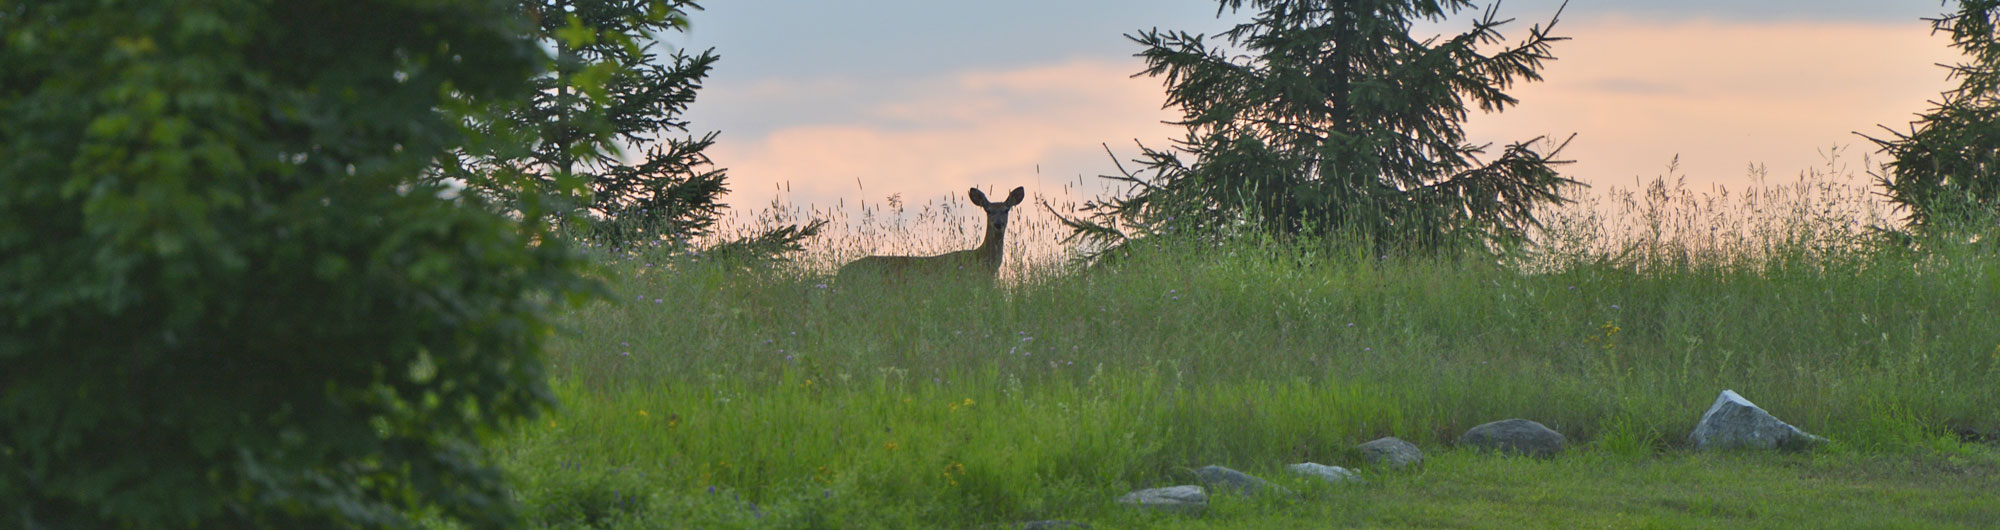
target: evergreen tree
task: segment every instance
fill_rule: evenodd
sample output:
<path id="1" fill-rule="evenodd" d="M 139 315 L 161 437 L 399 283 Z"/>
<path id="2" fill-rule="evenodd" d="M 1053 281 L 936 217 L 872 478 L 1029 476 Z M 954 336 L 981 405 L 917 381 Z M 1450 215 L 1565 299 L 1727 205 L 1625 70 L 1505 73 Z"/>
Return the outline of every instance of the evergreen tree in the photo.
<path id="1" fill-rule="evenodd" d="M 1943 94 L 1942 100 L 1911 124 L 1909 134 L 1886 128 L 1894 138 L 1882 139 L 1867 137 L 1892 159 L 1876 177 L 1889 199 L 1908 212 L 1907 219 L 1913 227 L 1924 228 L 1956 216 L 1987 217 L 2000 213 L 2000 46 L 1996 46 L 1996 22 L 2000 22 L 2000 0 L 1961 0 L 1959 10 L 1931 20 L 1933 31 L 1949 34 L 1953 46 L 1961 49 L 1970 61 L 1947 67 L 1961 85 Z"/>
<path id="2" fill-rule="evenodd" d="M 1564 40 L 1535 25 L 1523 41 L 1488 54 L 1480 48 L 1502 42 L 1501 21 L 1489 8 L 1469 32 L 1445 40 L 1412 38 L 1413 21 L 1438 20 L 1472 6 L 1468 0 L 1221 0 L 1217 15 L 1249 6 L 1260 11 L 1253 19 L 1220 34 L 1226 45 L 1186 32 L 1143 31 L 1127 37 L 1143 47 L 1144 74 L 1165 79 L 1168 106 L 1180 108 L 1187 135 L 1166 151 L 1141 146 L 1140 169 L 1106 177 L 1128 184 L 1129 196 L 1086 204 L 1095 220 L 1066 220 L 1082 237 L 1119 240 L 1129 228 L 1143 235 L 1178 230 L 1206 233 L 1250 228 L 1284 234 L 1310 233 L 1362 235 L 1388 246 L 1434 247 L 1467 230 L 1486 236 L 1518 237 L 1534 224 L 1534 208 L 1563 201 L 1562 187 L 1578 184 L 1552 169 L 1562 145 L 1538 151 L 1540 138 L 1510 145 L 1489 162 L 1481 159 L 1486 147 L 1468 144 L 1461 126 L 1469 104 L 1493 113 L 1518 102 L 1503 92 L 1518 80 L 1536 81 L 1553 43 Z"/>
<path id="3" fill-rule="evenodd" d="M 504 205 L 554 197 L 594 229 L 592 236 L 607 240 L 656 240 L 661 236 L 683 239 L 704 233 L 715 223 L 727 175 L 703 153 L 717 138 L 714 132 L 696 136 L 674 136 L 690 129 L 682 117 L 719 57 L 710 49 L 691 56 L 681 49 L 662 56 L 655 41 L 664 32 L 685 29 L 687 11 L 702 8 L 691 0 L 529 0 L 523 7 L 536 20 L 535 36 L 556 50 L 551 73 L 536 80 L 531 98 L 507 106 L 500 121 L 471 125 L 497 142 L 493 149 L 452 160 L 442 175 L 462 180 L 475 192 Z"/>

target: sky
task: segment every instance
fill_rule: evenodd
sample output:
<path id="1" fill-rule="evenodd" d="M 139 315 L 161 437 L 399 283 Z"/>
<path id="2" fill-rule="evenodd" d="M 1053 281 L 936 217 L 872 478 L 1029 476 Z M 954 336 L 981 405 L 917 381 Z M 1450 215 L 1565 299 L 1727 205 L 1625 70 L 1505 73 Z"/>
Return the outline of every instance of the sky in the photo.
<path id="1" fill-rule="evenodd" d="M 1214 34 L 1250 17 L 1250 13 L 1217 12 L 1217 2 L 1190 0 L 1020 0 L 999 3 L 922 0 L 711 0 L 691 16 L 692 29 L 664 40 L 670 46 L 716 50 L 721 59 L 687 115 L 695 131 L 721 131 L 710 157 L 728 172 L 732 192 L 725 200 L 737 215 L 748 215 L 777 202 L 827 207 L 896 195 L 921 200 L 958 196 L 971 186 L 1000 193 L 1017 185 L 1052 203 L 1103 194 L 1101 175 L 1114 172 L 1113 160 L 1136 156 L 1136 143 L 1164 147 L 1180 135 L 1159 79 L 1132 76 L 1144 68 L 1126 34 L 1152 28 Z M 1473 112 L 1465 127 L 1475 141 L 1503 144 L 1545 136 L 1575 138 L 1564 152 L 1564 174 L 1601 190 L 1667 175 L 1670 162 L 1693 188 L 1745 186 L 1757 164 L 1773 183 L 1834 164 L 1858 174 L 1873 146 L 1854 132 L 1879 132 L 1878 123 L 1901 129 L 1951 85 L 1939 63 L 1960 61 L 1954 50 L 1923 21 L 1950 8 L 1932 0 L 1570 0 L 1552 33 L 1573 39 L 1556 44 L 1542 82 L 1514 87 L 1520 105 L 1496 114 Z M 1531 25 L 1547 25 L 1560 0 L 1507 0 L 1498 7 L 1508 41 L 1523 39 Z M 1419 36 L 1461 33 L 1490 1 L 1450 19 L 1418 26 Z"/>

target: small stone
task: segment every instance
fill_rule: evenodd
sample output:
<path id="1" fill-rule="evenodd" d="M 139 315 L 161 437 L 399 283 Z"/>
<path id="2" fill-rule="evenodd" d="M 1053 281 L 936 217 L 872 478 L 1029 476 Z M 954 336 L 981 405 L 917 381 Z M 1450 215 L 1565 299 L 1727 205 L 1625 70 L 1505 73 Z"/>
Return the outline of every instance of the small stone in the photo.
<path id="1" fill-rule="evenodd" d="M 1367 482 L 1361 478 L 1357 472 L 1337 466 L 1331 466 L 1307 462 L 1290 465 L 1286 468 L 1296 474 L 1320 478 L 1328 483 L 1337 484 L 1364 484 Z"/>
<path id="2" fill-rule="evenodd" d="M 1423 455 L 1420 449 L 1409 442 L 1393 437 L 1385 437 L 1358 445 L 1363 461 L 1372 466 L 1382 466 L 1390 468 L 1402 468 L 1423 463 Z"/>
<path id="3" fill-rule="evenodd" d="M 1520 454 L 1547 459 L 1562 450 L 1565 442 L 1564 436 L 1537 422 L 1524 419 L 1507 419 L 1479 425 L 1466 432 L 1459 440 L 1459 444 L 1485 450 Z"/>
<path id="4" fill-rule="evenodd" d="M 1197 513 L 1205 509 L 1208 503 L 1206 494 L 1202 487 L 1193 485 L 1178 486 L 1140 490 L 1129 493 L 1119 499 L 1119 503 L 1138 507 L 1185 514 Z"/>
<path id="5" fill-rule="evenodd" d="M 1251 495 L 1267 493 L 1292 494 L 1289 490 L 1271 483 L 1263 479 L 1222 466 L 1210 465 L 1193 471 L 1206 488 L 1233 492 L 1240 495 Z"/>
<path id="6" fill-rule="evenodd" d="M 1041 521 L 1034 521 L 1028 522 L 1023 525 L 1022 530 L 1059 530 L 1072 529 L 1081 530 L 1091 528 L 1088 524 L 1073 521 L 1061 520 L 1045 520 Z"/>
<path id="7" fill-rule="evenodd" d="M 1698 450 L 1737 448 L 1798 450 L 1811 448 L 1826 442 L 1824 438 L 1807 433 L 1776 418 L 1731 390 L 1724 390 L 1703 416 L 1689 437 Z"/>

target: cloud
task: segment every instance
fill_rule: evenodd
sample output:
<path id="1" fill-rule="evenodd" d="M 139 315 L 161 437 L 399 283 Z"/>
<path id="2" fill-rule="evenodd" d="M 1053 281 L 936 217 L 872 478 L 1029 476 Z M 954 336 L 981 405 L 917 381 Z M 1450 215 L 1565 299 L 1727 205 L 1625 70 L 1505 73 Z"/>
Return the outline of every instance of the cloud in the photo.
<path id="1" fill-rule="evenodd" d="M 1584 86 L 1589 90 L 1598 92 L 1620 94 L 1629 94 L 1643 96 L 1653 96 L 1682 93 L 1684 89 L 1680 84 L 1676 83 L 1650 79 L 1644 79 L 1629 77 L 1602 77 L 1585 82 Z"/>
<path id="2" fill-rule="evenodd" d="M 1920 23 L 1785 22 L 1760 24 L 1703 20 L 1661 23 L 1631 19 L 1593 19 L 1562 27 L 1575 40 L 1559 43 L 1541 81 L 1511 90 L 1523 103 L 1501 114 L 1473 114 L 1467 128 L 1476 142 L 1507 143 L 1543 135 L 1579 134 L 1564 155 L 1579 162 L 1563 168 L 1569 175 L 1602 188 L 1660 175 L 1678 154 L 1680 171 L 1697 190 L 1714 183 L 1739 188 L 1748 182 L 1748 166 L 1763 163 L 1776 183 L 1825 164 L 1824 149 L 1850 145 L 1846 160 L 1857 172 L 1866 141 L 1851 133 L 1884 124 L 1900 127 L 1949 84 L 1935 63 L 1956 61 L 1950 48 Z M 724 131 L 711 156 L 730 171 L 733 194 L 726 200 L 741 212 L 767 206 L 773 198 L 825 207 L 900 194 L 912 204 L 947 196 L 959 201 L 968 186 L 1000 191 L 1020 184 L 1056 201 L 1093 197 L 1102 187 L 1097 176 L 1115 171 L 1101 144 L 1109 144 L 1123 159 L 1133 156 L 1132 140 L 1162 147 L 1180 131 L 1161 122 L 1178 116 L 1160 108 L 1164 93 L 1157 79 L 1129 77 L 1140 68 L 1135 60 L 1078 59 L 1038 66 L 978 68 L 893 77 L 838 75 L 717 82 L 705 91 L 695 125 Z"/>
<path id="3" fill-rule="evenodd" d="M 1128 146 L 1135 137 L 1158 143 L 1174 132 L 1160 122 L 1173 116 L 1160 108 L 1161 91 L 1154 80 L 1129 78 L 1130 66 L 1086 61 L 1009 70 L 971 70 L 869 84 L 835 78 L 757 83 L 726 103 L 750 109 L 839 108 L 806 115 L 804 119 L 745 135 L 729 128 L 711 156 L 731 171 L 733 205 L 766 202 L 772 190 L 789 189 L 789 200 L 824 205 L 857 199 L 877 200 L 892 194 L 925 198 L 958 193 L 970 186 L 1001 188 L 1023 185 L 1056 188 L 1080 175 L 1094 176 L 1112 169 L 1101 145 Z"/>
<path id="4" fill-rule="evenodd" d="M 1563 28 L 1574 40 L 1557 44 L 1543 82 L 1515 89 L 1523 104 L 1500 115 L 1473 116 L 1467 132 L 1489 141 L 1530 138 L 1538 135 L 1579 133 L 1565 156 L 1579 161 L 1565 170 L 1592 184 L 1629 186 L 1635 178 L 1658 177 L 1678 154 L 1681 171 L 1691 183 L 1739 186 L 1747 183 L 1750 164 L 1765 164 L 1774 180 L 1825 166 L 1825 149 L 1866 143 L 1851 132 L 1904 123 L 1949 85 L 1937 63 L 1954 60 L 1951 49 L 1920 23 L 1791 22 L 1758 24 L 1701 20 L 1661 24 L 1629 19 L 1605 19 Z M 1862 149 L 1848 149 L 1850 168 L 1858 171 Z"/>

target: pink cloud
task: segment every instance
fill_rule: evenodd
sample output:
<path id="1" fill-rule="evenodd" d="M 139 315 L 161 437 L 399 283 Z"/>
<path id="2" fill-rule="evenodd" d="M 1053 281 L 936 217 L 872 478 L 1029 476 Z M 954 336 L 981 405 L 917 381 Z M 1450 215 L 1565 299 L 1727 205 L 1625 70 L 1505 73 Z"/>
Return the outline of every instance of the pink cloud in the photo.
<path id="1" fill-rule="evenodd" d="M 1475 140 L 1502 143 L 1545 135 L 1580 134 L 1565 155 L 1579 161 L 1565 172 L 1601 189 L 1659 176 L 1678 153 L 1681 172 L 1697 190 L 1718 183 L 1737 189 L 1749 182 L 1748 165 L 1764 164 L 1775 183 L 1824 164 L 1824 148 L 1845 145 L 1850 170 L 1860 172 L 1860 155 L 1873 149 L 1851 131 L 1874 131 L 1877 123 L 1900 127 L 1949 85 L 1934 63 L 1957 61 L 1951 49 L 1918 20 L 1885 24 L 1825 23 L 1752 24 L 1712 21 L 1654 24 L 1628 19 L 1588 19 L 1564 24 L 1559 32 L 1575 39 L 1558 45 L 1543 82 L 1513 89 L 1524 104 L 1500 114 L 1474 114 L 1467 128 Z M 834 108 L 815 119 L 777 125 L 757 136 L 732 135 L 728 123 L 696 123 L 725 131 L 712 155 L 730 174 L 735 191 L 728 200 L 743 215 L 770 204 L 772 199 L 824 208 L 899 195 L 912 204 L 943 198 L 962 203 L 965 188 L 976 185 L 993 192 L 1020 185 L 1056 203 L 1096 196 L 1103 188 L 1096 176 L 1114 171 L 1100 144 L 1109 144 L 1124 159 L 1134 154 L 1133 139 L 1162 147 L 1180 131 L 1159 122 L 1177 117 L 1161 107 L 1162 88 L 1155 78 L 1130 78 L 1140 63 L 1078 60 L 1052 65 L 946 72 L 914 79 L 878 80 L 838 78 L 771 81 L 736 89 L 715 85 L 706 102 L 741 108 Z"/>
<path id="2" fill-rule="evenodd" d="M 1574 40 L 1559 44 L 1544 83 L 1525 86 L 1513 92 L 1524 104 L 1503 114 L 1475 117 L 1467 129 L 1477 137 L 1496 142 L 1545 134 L 1580 133 L 1566 155 L 1579 161 L 1567 169 L 1577 178 L 1594 184 L 1629 186 L 1635 177 L 1650 179 L 1663 173 L 1676 154 L 1691 184 L 1721 184 L 1736 188 L 1748 183 L 1748 165 L 1764 164 L 1776 180 L 1826 165 L 1821 151 L 1836 145 L 1847 146 L 1852 170 L 1860 171 L 1860 155 L 1873 149 L 1851 132 L 1876 130 L 1875 124 L 1902 125 L 1947 86 L 1943 70 L 1933 64 L 1954 60 L 1951 49 L 1918 21 L 1891 24 L 1813 23 L 1751 24 L 1701 21 L 1662 25 L 1612 18 L 1563 28 Z"/>
<path id="3" fill-rule="evenodd" d="M 1057 186 L 1079 174 L 1095 175 L 1110 168 L 1100 144 L 1129 145 L 1133 138 L 1166 138 L 1174 131 L 1158 122 L 1172 116 L 1159 108 L 1159 85 L 1148 79 L 1129 79 L 1130 66 L 1081 61 L 1015 70 L 955 72 L 905 83 L 890 83 L 851 93 L 862 107 L 858 117 L 846 123 L 803 124 L 781 128 L 763 137 L 718 143 L 712 156 L 731 171 L 736 202 L 765 198 L 776 183 L 788 183 L 792 200 L 825 204 L 842 199 L 878 199 L 893 194 L 924 198 L 959 192 L 970 186 Z M 766 84 L 757 90 L 760 95 L 781 98 L 790 96 Z M 809 81 L 798 86 L 805 90 L 831 83 Z"/>

